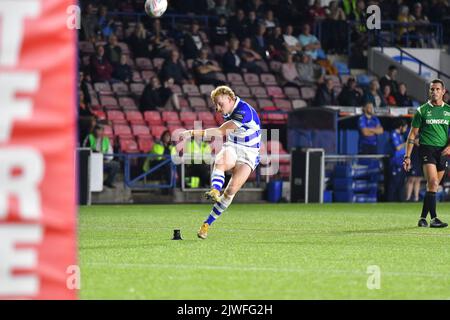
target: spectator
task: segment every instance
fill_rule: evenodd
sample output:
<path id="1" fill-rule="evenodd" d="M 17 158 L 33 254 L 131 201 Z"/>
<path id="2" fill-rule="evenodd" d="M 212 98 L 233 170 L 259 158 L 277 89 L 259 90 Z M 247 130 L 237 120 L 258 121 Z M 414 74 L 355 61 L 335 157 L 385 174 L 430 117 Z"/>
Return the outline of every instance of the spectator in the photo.
<path id="1" fill-rule="evenodd" d="M 198 55 L 200 51 L 203 47 L 204 46 L 202 38 L 199 32 L 200 27 L 198 22 L 194 21 L 191 25 L 191 30 L 190 32 L 185 34 L 183 42 L 183 50 L 184 58 L 187 59 L 195 59 Z"/>
<path id="2" fill-rule="evenodd" d="M 111 34 L 108 39 L 108 43 L 105 48 L 105 56 L 106 58 L 112 65 L 114 67 L 119 64 L 121 59 L 122 53 L 122 49 L 118 44 L 117 36 L 115 34 Z"/>
<path id="3" fill-rule="evenodd" d="M 276 11 L 278 17 L 282 17 L 283 19 L 283 24 L 291 24 L 295 23 L 300 20 L 302 14 L 301 13 L 299 9 L 302 8 L 302 9 L 307 6 L 307 0 L 282 0 L 278 2 Z"/>
<path id="4" fill-rule="evenodd" d="M 213 32 L 211 37 L 212 41 L 212 44 L 217 45 L 225 45 L 227 41 L 229 36 L 226 17 L 223 14 L 221 17 L 220 15 L 217 25 L 214 27 Z"/>
<path id="5" fill-rule="evenodd" d="M 353 15 L 356 10 L 357 6 L 357 0 L 342 0 L 342 4 L 343 10 L 346 16 L 348 16 Z"/>
<path id="6" fill-rule="evenodd" d="M 287 52 L 286 57 L 286 62 L 282 64 L 281 70 L 281 74 L 283 78 L 284 82 L 284 86 L 295 86 L 299 87 L 302 83 L 300 81 L 299 75 L 295 64 L 293 55 Z"/>
<path id="7" fill-rule="evenodd" d="M 372 80 L 369 85 L 369 88 L 366 92 L 364 98 L 364 103 L 368 102 L 372 103 L 373 106 L 377 108 L 386 106 L 386 103 L 382 94 L 380 93 L 379 88 L 379 84 L 377 80 Z"/>
<path id="8" fill-rule="evenodd" d="M 151 57 L 167 57 L 170 53 L 171 48 L 172 50 L 173 45 L 171 41 L 167 38 L 166 33 L 162 30 L 161 25 L 160 19 L 154 19 L 152 26 L 152 32 L 150 36 L 151 50 Z"/>
<path id="9" fill-rule="evenodd" d="M 363 0 L 358 0 L 355 6 L 352 2 L 351 9 L 351 13 L 348 19 L 356 22 L 352 27 L 350 43 L 351 47 L 351 54 L 349 57 L 349 63 L 351 68 L 367 68 L 367 59 L 363 53 L 366 49 L 368 45 L 368 35 L 366 23 L 367 23 L 367 17 L 365 1 Z"/>
<path id="10" fill-rule="evenodd" d="M 287 49 L 291 54 L 298 54 L 301 52 L 302 48 L 300 43 L 298 39 L 292 35 L 293 31 L 293 26 L 291 25 L 287 25 L 285 29 L 285 33 L 283 36 L 284 41 Z"/>
<path id="11" fill-rule="evenodd" d="M 390 86 L 391 92 L 393 95 L 397 94 L 398 90 L 398 84 L 396 80 L 397 75 L 398 71 L 395 65 L 390 65 L 386 74 L 380 79 L 380 85 L 383 89 L 386 85 Z"/>
<path id="12" fill-rule="evenodd" d="M 105 6 L 101 6 L 99 10 L 98 25 L 102 34 L 104 38 L 108 38 L 110 35 L 114 33 L 114 20 L 107 17 L 107 13 L 108 8 Z"/>
<path id="13" fill-rule="evenodd" d="M 251 11 L 248 13 L 247 26 L 245 36 L 247 37 L 251 37 L 255 35 L 257 32 L 259 23 L 256 15 L 255 11 Z"/>
<path id="14" fill-rule="evenodd" d="M 411 39 L 408 40 L 408 35 L 413 35 L 414 33 L 414 26 L 401 26 L 398 30 L 398 41 L 402 43 L 405 47 L 410 47 L 410 41 Z M 400 11 L 398 17 L 397 16 L 397 21 L 403 23 L 411 23 L 415 20 L 413 16 L 409 13 L 409 9 L 408 6 L 404 5 L 400 7 Z"/>
<path id="15" fill-rule="evenodd" d="M 421 26 L 416 26 L 414 27 L 415 33 L 418 39 L 416 40 L 418 41 L 417 46 L 423 48 L 427 47 L 425 43 L 425 38 L 428 38 L 429 35 L 427 31 L 427 26 L 430 22 L 427 16 L 423 14 L 422 5 L 420 2 L 418 2 L 414 4 L 414 11 L 412 16 L 414 17 L 414 21 L 423 25 Z M 437 44 L 435 38 L 430 36 L 431 40 L 430 46 L 436 48 Z"/>
<path id="16" fill-rule="evenodd" d="M 325 10 L 327 18 L 328 18 L 335 21 L 345 21 L 346 19 L 346 15 L 344 11 L 341 7 L 339 7 L 338 1 L 330 1 L 329 4 L 328 8 Z"/>
<path id="17" fill-rule="evenodd" d="M 326 12 L 324 8 L 323 8 L 321 4 L 321 0 L 315 0 L 313 5 L 309 7 L 308 14 L 309 20 L 309 24 L 312 25 L 317 21 L 324 20 L 326 17 Z"/>
<path id="18" fill-rule="evenodd" d="M 173 79 L 169 79 L 165 81 L 164 86 L 162 86 L 157 76 L 151 78 L 150 83 L 146 85 L 142 94 L 140 101 L 140 110 L 143 112 L 153 110 L 163 111 L 174 110 L 180 110 L 178 96 L 174 94 L 171 88 L 173 85 Z"/>
<path id="19" fill-rule="evenodd" d="M 259 24 L 258 26 L 256 35 L 253 37 L 252 42 L 252 46 L 255 52 L 256 51 L 261 57 L 262 58 L 268 58 L 267 53 L 268 55 L 268 46 L 265 36 L 266 38 L 266 28 L 264 24 Z"/>
<path id="20" fill-rule="evenodd" d="M 400 83 L 398 87 L 398 92 L 396 96 L 395 97 L 396 103 L 397 101 L 397 106 L 406 107 L 410 107 L 413 105 L 412 100 L 408 97 L 407 92 L 406 84 L 404 83 Z"/>
<path id="21" fill-rule="evenodd" d="M 113 150 L 112 146 L 108 137 L 104 135 L 104 129 L 101 125 L 96 125 L 93 130 L 86 138 L 83 143 L 83 147 L 88 147 L 94 152 L 103 154 L 104 163 L 103 164 L 103 169 L 107 176 L 104 182 L 104 186 L 111 188 L 115 188 L 114 183 L 116 175 L 119 171 L 120 167 L 119 163 L 113 160 Z"/>
<path id="22" fill-rule="evenodd" d="M 245 72 L 258 73 L 258 74 L 262 73 L 262 71 L 261 67 L 256 64 L 257 61 L 261 61 L 262 59 L 261 55 L 252 48 L 252 43 L 250 39 L 251 38 L 245 38 L 242 43 L 242 47 L 239 53 L 240 54 L 241 62 L 240 66 L 243 71 Z"/>
<path id="23" fill-rule="evenodd" d="M 348 17 L 349 15 L 349 20 L 358 21 L 360 22 L 360 24 L 356 26 L 356 31 L 359 33 L 363 33 L 367 31 L 366 24 L 367 20 L 366 5 L 364 0 L 358 0 L 355 7 L 354 2 L 353 0 L 351 5 L 352 9 L 350 11 L 351 13 L 349 14 L 345 12 Z"/>
<path id="24" fill-rule="evenodd" d="M 239 73 L 240 72 L 241 60 L 238 53 L 239 44 L 239 40 L 236 38 L 232 38 L 229 43 L 229 47 L 227 52 L 224 54 L 222 64 L 225 72 L 228 73 L 235 72 Z"/>
<path id="25" fill-rule="evenodd" d="M 142 23 L 138 23 L 135 28 L 135 30 L 132 35 L 128 38 L 128 43 L 135 58 L 142 57 L 146 57 L 146 58 L 150 57 L 149 44 L 149 39 L 147 35 L 147 31 L 145 29 L 143 24 Z"/>
<path id="26" fill-rule="evenodd" d="M 84 100 L 87 105 L 90 105 L 91 103 L 90 95 L 88 86 L 89 82 L 86 78 L 84 71 L 80 71 L 79 73 L 78 86 L 79 90 L 81 90 L 82 91 L 84 96 Z"/>
<path id="27" fill-rule="evenodd" d="M 191 188 L 196 188 L 200 187 L 204 188 L 209 186 L 210 182 L 210 170 L 211 166 L 204 161 L 211 158 L 211 148 L 208 142 L 204 141 L 199 141 L 198 143 L 195 139 L 191 139 L 186 142 L 184 150 L 184 154 L 189 154 L 191 161 L 185 166 L 186 174 L 187 186 Z M 199 163 L 200 159 L 204 160 Z"/>
<path id="28" fill-rule="evenodd" d="M 142 168 L 144 172 L 148 172 L 151 168 L 156 166 L 176 154 L 176 149 L 173 145 L 170 132 L 167 130 L 162 133 L 159 141 L 155 141 L 153 145 L 152 149 L 149 153 L 150 156 L 145 159 L 144 163 Z M 161 167 L 160 169 L 152 173 L 151 178 L 157 180 L 161 180 L 168 184 L 170 183 L 173 177 L 171 173 L 171 167 L 166 164 Z"/>
<path id="29" fill-rule="evenodd" d="M 334 91 L 334 84 L 331 78 L 326 78 L 323 84 L 320 85 L 316 93 L 315 100 L 315 106 L 333 106 L 338 104 L 337 102 L 336 95 Z"/>
<path id="30" fill-rule="evenodd" d="M 128 56 L 123 54 L 122 54 L 120 59 L 120 63 L 114 68 L 113 74 L 113 78 L 117 80 L 129 83 L 132 81 L 132 70 L 128 63 Z"/>
<path id="31" fill-rule="evenodd" d="M 374 105 L 370 102 L 366 102 L 363 108 L 363 115 L 360 116 L 358 122 L 358 127 L 360 131 L 359 148 L 359 154 L 377 154 L 377 136 L 383 134 L 384 131 L 378 118 L 374 114 Z"/>
<path id="32" fill-rule="evenodd" d="M 216 65 L 210 60 L 208 58 L 208 50 L 205 48 L 200 51 L 199 57 L 193 62 L 193 67 L 197 83 L 200 84 L 212 84 L 215 86 L 223 85 L 225 83 L 217 79 L 217 73 L 222 71 L 220 67 Z"/>
<path id="33" fill-rule="evenodd" d="M 91 110 L 89 105 L 86 101 L 85 96 L 82 90 L 80 88 L 78 91 L 78 112 L 79 116 L 88 117 L 94 116 Z"/>
<path id="34" fill-rule="evenodd" d="M 308 24 L 304 24 L 302 28 L 302 32 L 299 37 L 299 42 L 306 54 L 308 54 L 313 60 L 317 60 L 318 56 L 318 52 L 321 47 L 320 43 L 316 36 L 312 35 L 310 32 L 310 25 Z"/>
<path id="35" fill-rule="evenodd" d="M 228 1 L 226 0 L 218 0 L 218 4 L 215 7 L 215 14 L 218 16 L 224 15 L 227 19 L 231 14 L 231 10 L 228 4 Z"/>
<path id="36" fill-rule="evenodd" d="M 341 53 L 344 51 L 347 40 L 347 29 L 346 16 L 343 10 L 338 5 L 338 1 L 331 1 L 327 10 L 326 11 L 327 15 L 326 19 L 322 24 L 322 43 L 325 50 L 329 53 Z"/>
<path id="37" fill-rule="evenodd" d="M 250 13 L 251 12 L 255 12 L 256 15 L 260 17 L 263 15 L 266 10 L 266 8 L 262 0 L 253 0 L 249 1 L 245 1 L 245 11 Z"/>
<path id="38" fill-rule="evenodd" d="M 401 202 L 404 198 L 405 172 L 403 168 L 403 161 L 405 154 L 406 145 L 404 135 L 408 127 L 407 123 L 404 120 L 398 119 L 395 123 L 395 130 L 393 130 L 390 137 L 390 141 L 393 149 L 390 160 L 390 174 L 388 190 L 388 201 L 393 202 Z M 390 86 L 385 86 L 388 88 Z"/>
<path id="39" fill-rule="evenodd" d="M 204 13 L 210 13 L 214 12 L 214 10 L 216 6 L 216 1 L 214 0 L 206 0 L 206 12 Z"/>
<path id="40" fill-rule="evenodd" d="M 111 65 L 108 61 L 104 55 L 105 54 L 103 46 L 98 46 L 96 50 L 96 55 L 92 56 L 90 64 L 91 64 L 91 77 L 94 82 L 99 82 L 110 81 L 112 78 L 112 72 L 113 70 Z"/>
<path id="41" fill-rule="evenodd" d="M 81 24 L 85 42 L 91 39 L 96 37 L 96 29 L 98 25 L 98 19 L 96 15 L 94 13 L 94 9 L 93 5 L 90 3 L 86 6 L 86 10 L 82 16 Z"/>
<path id="42" fill-rule="evenodd" d="M 248 27 L 248 21 L 245 16 L 244 10 L 240 9 L 238 9 L 235 16 L 231 17 L 229 21 L 229 30 L 233 37 L 235 37 L 241 40 L 246 36 Z"/>
<path id="43" fill-rule="evenodd" d="M 300 81 L 308 83 L 314 83 L 321 79 L 324 74 L 324 71 L 322 67 L 312 62 L 312 60 L 310 56 L 304 53 L 300 56 L 300 61 L 296 65 L 296 66 Z"/>
<path id="44" fill-rule="evenodd" d="M 347 83 L 343 88 L 338 97 L 338 99 L 339 105 L 346 106 L 357 106 L 361 105 L 363 93 L 361 89 L 356 86 L 357 84 L 355 78 L 352 77 L 348 79 Z"/>
<path id="45" fill-rule="evenodd" d="M 187 83 L 191 78 L 182 64 L 179 59 L 179 52 L 176 50 L 172 50 L 171 53 L 170 58 L 166 59 L 163 64 L 161 70 L 161 77 L 163 81 L 173 78 L 176 84 L 181 85 Z"/>
<path id="46" fill-rule="evenodd" d="M 428 11 L 430 19 L 431 22 L 436 23 L 442 23 L 444 19 L 444 18 L 449 12 L 450 6 L 448 2 L 449 1 L 441 0 L 433 0 Z"/>
<path id="47" fill-rule="evenodd" d="M 268 31 L 269 29 L 269 32 L 279 25 L 278 21 L 274 16 L 274 14 L 272 10 L 267 10 L 265 14 L 265 18 L 263 22 L 263 23 Z"/>
<path id="48" fill-rule="evenodd" d="M 391 87 L 388 85 L 387 85 L 383 87 L 383 98 L 387 106 L 396 106 L 397 104 L 395 98 L 391 93 Z"/>
<path id="49" fill-rule="evenodd" d="M 278 27 L 275 27 L 272 33 L 269 37 L 267 41 L 270 59 L 273 59 L 278 61 L 282 61 L 285 54 L 286 49 L 283 36 L 281 27 L 277 26 Z"/>

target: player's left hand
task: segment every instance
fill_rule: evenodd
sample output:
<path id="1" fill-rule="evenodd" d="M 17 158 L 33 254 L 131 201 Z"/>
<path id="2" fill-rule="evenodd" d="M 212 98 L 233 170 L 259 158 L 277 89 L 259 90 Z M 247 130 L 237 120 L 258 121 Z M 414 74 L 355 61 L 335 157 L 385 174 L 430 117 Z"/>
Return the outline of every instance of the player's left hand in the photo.
<path id="1" fill-rule="evenodd" d="M 442 155 L 446 156 L 450 155 L 450 146 L 448 146 L 442 151 Z"/>

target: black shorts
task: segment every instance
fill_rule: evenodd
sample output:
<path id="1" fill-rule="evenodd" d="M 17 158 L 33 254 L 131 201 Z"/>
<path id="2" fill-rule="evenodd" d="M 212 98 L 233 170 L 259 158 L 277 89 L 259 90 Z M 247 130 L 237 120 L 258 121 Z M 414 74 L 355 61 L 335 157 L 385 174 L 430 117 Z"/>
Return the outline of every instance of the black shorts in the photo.
<path id="1" fill-rule="evenodd" d="M 445 147 L 435 147 L 427 145 L 420 145 L 419 148 L 419 156 L 421 160 L 422 164 L 435 164 L 438 172 L 440 171 L 444 171 L 447 167 L 447 156 L 444 156 L 441 154 Z"/>

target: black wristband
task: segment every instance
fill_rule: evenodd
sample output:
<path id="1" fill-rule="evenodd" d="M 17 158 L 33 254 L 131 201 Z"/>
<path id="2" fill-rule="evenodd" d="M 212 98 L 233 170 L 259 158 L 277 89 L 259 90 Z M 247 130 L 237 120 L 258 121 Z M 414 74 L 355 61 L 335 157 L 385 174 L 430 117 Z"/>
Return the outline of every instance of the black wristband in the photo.
<path id="1" fill-rule="evenodd" d="M 411 158 L 408 156 L 404 156 L 404 160 L 407 159 Z"/>

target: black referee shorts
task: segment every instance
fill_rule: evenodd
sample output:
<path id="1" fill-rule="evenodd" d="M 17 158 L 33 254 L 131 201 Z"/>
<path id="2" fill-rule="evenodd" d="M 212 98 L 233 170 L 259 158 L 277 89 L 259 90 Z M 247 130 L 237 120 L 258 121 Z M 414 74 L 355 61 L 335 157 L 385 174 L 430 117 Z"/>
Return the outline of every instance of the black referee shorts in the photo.
<path id="1" fill-rule="evenodd" d="M 420 145 L 419 148 L 419 156 L 421 160 L 422 164 L 435 164 L 438 172 L 446 170 L 447 166 L 447 156 L 443 156 L 442 151 L 446 148 L 444 147 L 437 147 L 426 145 Z"/>

